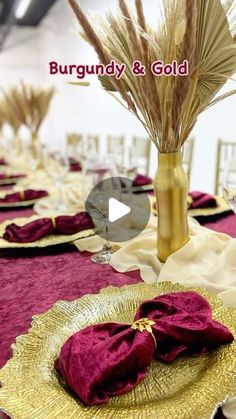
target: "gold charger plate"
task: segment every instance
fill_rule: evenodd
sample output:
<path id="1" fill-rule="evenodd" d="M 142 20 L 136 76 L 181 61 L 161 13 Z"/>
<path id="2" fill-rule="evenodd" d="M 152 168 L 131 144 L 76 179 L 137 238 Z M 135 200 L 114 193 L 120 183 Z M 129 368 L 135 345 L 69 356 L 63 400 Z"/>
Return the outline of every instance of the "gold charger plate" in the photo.
<path id="1" fill-rule="evenodd" d="M 231 210 L 229 206 L 222 196 L 216 195 L 215 197 L 217 205 L 215 208 L 208 208 L 190 209 L 188 210 L 188 214 L 193 217 L 198 216 L 208 216 L 220 214 Z"/>
<path id="2" fill-rule="evenodd" d="M 40 197 L 42 198 L 39 198 L 32 200 L 21 201 L 12 203 L 0 203 L 0 209 L 8 209 L 12 208 L 25 207 L 32 206 L 38 202 L 39 200 L 44 199 L 44 197 Z"/>
<path id="3" fill-rule="evenodd" d="M 107 405 L 86 407 L 63 385 L 54 369 L 54 362 L 58 357 L 62 345 L 73 333 L 91 324 L 107 321 L 115 321 L 132 323 L 134 314 L 141 302 L 167 292 L 183 291 L 187 289 L 179 284 L 163 283 L 152 285 L 141 283 L 136 285 L 127 286 L 120 288 L 111 287 L 104 289 L 97 295 L 87 295 L 78 300 L 71 302 L 58 302 L 47 312 L 33 318 L 32 327 L 27 335 L 19 336 L 13 348 L 13 357 L 0 372 L 0 381 L 2 385 L 0 392 L 0 409 L 10 414 L 13 419 L 57 419 L 61 418 L 72 419 L 111 419 L 210 419 L 216 408 L 228 396 L 236 394 L 236 343 L 224 346 L 213 352 L 199 357 L 183 357 L 168 365 L 153 360 L 146 379 L 130 392 L 124 395 L 112 398 Z M 236 337 L 236 309 L 224 307 L 220 298 L 202 289 L 194 289 L 209 300 L 213 310 L 214 318 L 228 326 Z"/>
<path id="4" fill-rule="evenodd" d="M 33 221 L 43 218 L 44 217 L 36 215 L 31 217 L 25 218 L 18 218 L 6 221 L 0 224 L 0 249 L 29 248 L 42 248 L 62 244 L 73 242 L 79 239 L 87 237 L 94 235 L 94 230 L 92 229 L 84 230 L 80 232 L 70 235 L 65 235 L 57 234 L 48 236 L 36 241 L 29 243 L 15 243 L 9 242 L 3 239 L 3 235 L 5 231 L 5 229 L 9 224 L 14 223 L 20 226 L 22 226 Z"/>
<path id="5" fill-rule="evenodd" d="M 135 193 L 136 192 L 144 192 L 153 191 L 154 189 L 154 185 L 152 184 L 147 184 L 149 185 L 137 186 L 132 186 L 131 190 Z"/>
<path id="6" fill-rule="evenodd" d="M 0 186 L 5 185 L 9 185 L 14 184 L 21 180 L 25 178 L 25 176 L 23 176 L 21 177 L 14 178 L 2 179 L 0 181 Z"/>
<path id="7" fill-rule="evenodd" d="M 217 204 L 217 206 L 213 208 L 207 208 L 189 209 L 189 207 L 192 203 L 191 198 L 189 195 L 187 200 L 188 206 L 188 215 L 192 217 L 203 216 L 210 216 L 220 214 L 226 212 L 231 211 L 230 207 L 229 206 L 226 202 L 223 197 L 217 195 L 215 197 Z M 154 215 L 157 215 L 157 209 L 152 206 L 152 211 Z M 153 205 L 156 201 L 155 197 L 151 197 L 152 199 L 152 203 Z"/>

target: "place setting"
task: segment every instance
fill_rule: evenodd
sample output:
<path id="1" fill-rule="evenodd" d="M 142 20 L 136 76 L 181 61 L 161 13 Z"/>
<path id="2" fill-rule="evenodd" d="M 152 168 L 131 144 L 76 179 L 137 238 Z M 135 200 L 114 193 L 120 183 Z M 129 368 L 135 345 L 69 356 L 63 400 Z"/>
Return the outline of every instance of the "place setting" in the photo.
<path id="1" fill-rule="evenodd" d="M 39 410 L 42 418 L 55 417 L 63 411 L 71 417 L 115 416 L 136 418 L 138 414 L 154 416 L 157 411 L 160 418 L 170 415 L 174 418 L 184 417 L 187 409 L 189 419 L 195 416 L 196 412 L 202 418 L 210 418 L 226 397 L 233 393 L 235 386 L 235 354 L 236 348 L 232 333 L 235 333 L 235 322 L 236 310 L 224 307 L 221 299 L 201 289 L 186 288 L 169 283 L 162 283 L 157 286 L 140 284 L 121 288 L 107 288 L 98 295 L 87 295 L 81 299 L 73 302 L 60 302 L 42 316 L 34 317 L 32 327 L 28 334 L 19 338 L 13 348 L 14 356 L 0 374 L 3 394 L 0 401 L 4 406 L 5 412 L 10 412 L 17 417 L 26 414 L 33 417 Z M 13 385 L 14 395 L 10 394 Z M 200 396 L 196 400 L 196 391 Z"/>
<path id="2" fill-rule="evenodd" d="M 236 419 L 236 142 L 234 125 L 236 57 L 236 0 L 202 0 L 114 1 L 109 10 L 103 3 L 95 0 L 89 4 L 79 0 L 53 1 L 43 4 L 38 0 L 20 0 L 10 6 L 3 0 L 0 19 L 8 31 L 0 32 L 0 56 L 3 84 L 0 94 L 0 343 L 0 419 L 95 419 Z"/>
<path id="3" fill-rule="evenodd" d="M 15 184 L 20 180 L 26 176 L 23 174 L 14 173 L 10 173 L 4 172 L 6 173 L 0 173 L 0 186 L 3 185 L 11 185 Z"/>
<path id="4" fill-rule="evenodd" d="M 32 206 L 39 200 L 48 196 L 48 193 L 45 191 L 36 190 L 32 190 L 28 189 L 29 190 L 22 190 L 18 192 L 12 193 L 6 193 L 4 197 L 0 197 L 0 209 L 3 208 L 24 207 Z"/>

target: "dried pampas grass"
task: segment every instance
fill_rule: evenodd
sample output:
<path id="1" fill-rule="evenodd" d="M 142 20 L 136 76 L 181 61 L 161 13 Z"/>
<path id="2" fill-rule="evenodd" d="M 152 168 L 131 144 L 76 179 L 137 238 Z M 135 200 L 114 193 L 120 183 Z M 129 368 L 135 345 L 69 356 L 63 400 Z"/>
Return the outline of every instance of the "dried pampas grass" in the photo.
<path id="1" fill-rule="evenodd" d="M 160 153 L 176 152 L 181 150 L 200 114 L 211 106 L 236 93 L 236 89 L 220 96 L 216 96 L 227 80 L 231 78 L 236 71 L 236 27 L 235 0 L 227 0 L 223 2 L 219 0 L 163 0 L 162 17 L 162 22 L 157 30 L 150 27 L 146 21 L 141 0 L 135 0 L 135 12 L 130 11 L 125 0 L 119 0 L 120 14 L 116 15 L 109 13 L 98 21 L 95 29 L 78 4 L 77 0 L 68 0 L 83 30 L 83 38 L 89 42 L 95 49 L 101 62 L 106 65 L 111 59 L 127 65 L 126 71 L 122 79 L 118 81 L 114 78 L 99 77 L 103 87 L 133 113 L 142 123 Z M 174 59 L 181 63 L 184 59 L 189 61 L 189 75 L 184 77 L 176 76 L 154 76 L 151 71 L 152 62 L 161 60 L 165 63 L 172 63 Z M 140 60 L 147 68 L 145 77 L 135 77 L 132 72 L 133 60 Z M 119 92 L 123 100 L 119 100 L 114 92 Z"/>
<path id="2" fill-rule="evenodd" d="M 6 99 L 2 99 L 0 102 L 0 118 L 3 124 L 2 125 L 5 123 L 9 125 L 12 129 L 14 133 L 15 137 L 16 136 L 21 126 L 22 125 L 20 120 L 12 107 Z"/>

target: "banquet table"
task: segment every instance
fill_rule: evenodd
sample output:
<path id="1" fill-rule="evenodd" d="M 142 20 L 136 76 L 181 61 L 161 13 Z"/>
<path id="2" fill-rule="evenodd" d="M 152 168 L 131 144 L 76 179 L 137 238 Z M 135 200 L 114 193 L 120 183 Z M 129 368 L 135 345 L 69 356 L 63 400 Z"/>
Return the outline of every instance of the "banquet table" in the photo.
<path id="1" fill-rule="evenodd" d="M 59 300 L 71 301 L 79 298 L 85 294 L 91 294 L 98 293 L 102 288 L 110 286 L 121 286 L 142 282 L 139 271 L 123 273 L 116 272 L 110 265 L 97 265 L 92 263 L 88 252 L 79 252 L 75 246 L 69 244 L 42 249 L 0 250 L 0 289 L 0 369 L 12 355 L 11 347 L 17 336 L 27 333 L 33 316 L 42 313 L 51 308 L 53 304 Z M 201 224 L 216 231 L 222 231 L 236 238 L 236 218 L 233 213 L 228 212 L 220 215 L 209 217 L 198 217 Z M 27 217 L 33 214 L 33 209 L 0 211 L 0 222 L 18 217 Z"/>

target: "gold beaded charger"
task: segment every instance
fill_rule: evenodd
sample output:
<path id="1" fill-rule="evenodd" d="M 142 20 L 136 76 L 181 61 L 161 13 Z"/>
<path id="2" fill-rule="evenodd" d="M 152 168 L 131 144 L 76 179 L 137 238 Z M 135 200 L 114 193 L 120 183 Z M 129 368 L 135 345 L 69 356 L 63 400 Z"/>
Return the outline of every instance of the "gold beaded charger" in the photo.
<path id="1" fill-rule="evenodd" d="M 15 178 L 13 177 L 11 178 L 0 179 L 0 186 L 8 185 L 12 185 L 17 183 L 25 177 L 17 177 Z"/>
<path id="2" fill-rule="evenodd" d="M 40 197 L 42 198 L 38 198 L 31 200 L 24 200 L 12 203 L 0 203 L 0 209 L 16 208 L 23 207 L 27 207 L 35 205 L 38 201 L 44 199 L 44 198 Z"/>
<path id="3" fill-rule="evenodd" d="M 68 338 L 77 331 L 89 325 L 101 322 L 112 321 L 132 323 L 134 314 L 141 302 L 164 293 L 183 291 L 188 289 L 180 285 L 166 282 L 152 285 L 141 283 L 120 288 L 114 287 L 105 288 L 98 295 L 86 295 L 79 299 L 72 302 L 61 301 L 55 304 L 52 309 L 41 315 L 34 317 L 28 334 L 18 337 L 16 342 L 13 346 L 13 356 L 0 372 L 0 408 L 14 419 L 56 419 L 60 418 L 75 419 L 111 419 L 211 419 L 216 408 L 228 397 L 236 394 L 236 342 L 223 346 L 211 353 L 198 357 L 182 357 L 168 365 L 155 361 L 151 364 L 146 379 L 130 392 L 121 396 L 111 398 L 108 404 L 98 406 L 86 407 L 80 401 L 66 386 L 60 379 L 54 369 L 54 363 L 60 352 L 61 347 Z M 196 291 L 207 298 L 212 307 L 214 318 L 228 326 L 236 337 L 236 308 L 226 308 L 220 298 L 202 289 L 188 288 Z"/>
<path id="4" fill-rule="evenodd" d="M 215 196 L 216 203 L 216 207 L 212 207 L 200 208 L 192 209 L 190 208 L 192 201 L 191 195 L 187 197 L 188 215 L 192 217 L 206 216 L 211 216 L 231 211 L 231 210 L 228 204 L 224 199 L 224 198 L 218 195 Z M 152 206 L 152 211 L 154 215 L 157 215 L 157 210 L 156 208 Z M 150 197 L 152 198 L 151 201 L 153 205 L 156 201 L 155 197 Z"/>
<path id="5" fill-rule="evenodd" d="M 188 210 L 188 215 L 193 216 L 191 217 L 200 216 L 210 216 L 220 214 L 226 212 L 231 211 L 231 210 L 228 204 L 222 196 L 216 195 L 215 197 L 216 203 L 216 207 L 205 208 L 189 209 Z"/>
<path id="6" fill-rule="evenodd" d="M 74 234 L 68 235 L 56 234 L 52 234 L 36 241 L 29 243 L 19 243 L 9 242 L 3 238 L 3 235 L 7 226 L 8 225 L 14 223 L 20 226 L 24 226 L 26 224 L 44 217 L 36 215 L 26 218 L 18 218 L 6 221 L 0 224 L 0 249 L 28 248 L 43 248 L 51 246 L 73 242 L 79 239 L 87 237 L 94 235 L 94 230 L 90 229 L 84 230 Z"/>

